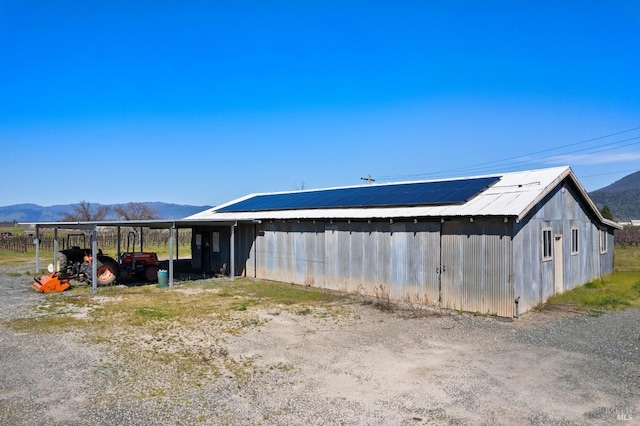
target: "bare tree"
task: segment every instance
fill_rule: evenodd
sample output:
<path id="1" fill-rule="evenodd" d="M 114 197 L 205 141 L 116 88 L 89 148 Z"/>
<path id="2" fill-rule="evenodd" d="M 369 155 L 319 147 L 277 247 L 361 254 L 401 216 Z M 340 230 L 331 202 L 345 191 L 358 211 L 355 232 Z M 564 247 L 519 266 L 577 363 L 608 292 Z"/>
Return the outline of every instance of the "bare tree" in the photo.
<path id="1" fill-rule="evenodd" d="M 305 184 L 304 180 L 302 180 L 298 183 L 295 183 L 293 186 L 293 190 L 304 190 L 306 185 Z"/>
<path id="2" fill-rule="evenodd" d="M 72 205 L 73 212 L 66 214 L 61 221 L 69 222 L 78 221 L 97 221 L 104 220 L 110 210 L 109 206 L 98 205 L 95 211 L 90 202 L 82 200 L 78 204 Z"/>
<path id="3" fill-rule="evenodd" d="M 135 202 L 131 202 L 123 205 L 118 205 L 114 207 L 115 212 L 121 220 L 135 220 L 158 219 L 158 213 L 151 207 L 143 203 Z"/>

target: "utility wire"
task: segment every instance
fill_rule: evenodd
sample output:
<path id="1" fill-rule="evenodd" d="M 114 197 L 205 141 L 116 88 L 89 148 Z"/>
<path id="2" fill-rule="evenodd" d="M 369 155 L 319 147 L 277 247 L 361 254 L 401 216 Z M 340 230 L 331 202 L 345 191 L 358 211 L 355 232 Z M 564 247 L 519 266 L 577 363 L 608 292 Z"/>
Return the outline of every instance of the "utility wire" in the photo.
<path id="1" fill-rule="evenodd" d="M 603 173 L 593 174 L 589 175 L 581 176 L 581 178 L 585 178 L 603 176 L 608 175 L 628 173 L 631 172 L 637 172 L 640 170 L 636 169 L 627 169 L 629 170 L 625 170 L 613 172 Z"/>
<path id="2" fill-rule="evenodd" d="M 438 175 L 440 176 L 453 173 L 466 173 L 474 171 L 492 170 L 499 167 L 500 163 L 509 162 L 507 168 L 511 170 L 517 169 L 516 164 L 523 164 L 533 165 L 544 164 L 548 164 L 547 160 L 543 161 L 532 158 L 538 155 L 560 150 L 571 147 L 608 138 L 627 133 L 640 129 L 640 126 L 577 142 L 522 155 L 510 157 L 503 159 L 480 163 L 474 165 L 419 174 L 407 175 L 396 175 L 378 176 L 378 180 L 386 180 L 416 178 Z M 559 153 L 555 156 L 566 155 L 570 155 L 579 152 L 583 152 L 603 147 L 610 146 L 633 140 L 640 139 L 640 137 L 635 137 L 579 150 L 573 150 L 566 153 Z M 608 148 L 592 152 L 595 153 L 624 147 L 640 143 L 635 141 L 634 143 Z M 514 162 L 511 160 L 524 159 Z M 500 167 L 503 171 L 506 167 Z"/>

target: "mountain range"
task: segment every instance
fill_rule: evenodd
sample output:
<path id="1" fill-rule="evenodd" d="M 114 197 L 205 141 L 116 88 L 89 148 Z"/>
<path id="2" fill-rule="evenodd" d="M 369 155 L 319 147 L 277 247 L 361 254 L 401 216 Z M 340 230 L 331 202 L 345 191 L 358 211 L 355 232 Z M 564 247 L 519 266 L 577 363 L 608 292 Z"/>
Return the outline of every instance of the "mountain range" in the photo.
<path id="1" fill-rule="evenodd" d="M 615 220 L 622 221 L 627 221 L 635 219 L 640 219 L 640 171 L 639 171 L 626 176 L 610 185 L 592 192 L 588 194 L 600 210 L 606 205 L 611 211 Z"/>
<path id="2" fill-rule="evenodd" d="M 0 206 L 0 222 L 50 222 L 61 221 L 64 216 L 74 212 L 72 204 L 64 205 L 42 206 L 35 204 L 17 204 L 8 206 Z M 144 202 L 143 204 L 153 210 L 157 215 L 157 219 L 180 219 L 210 208 L 212 206 L 200 206 L 186 205 L 158 202 Z M 109 205 L 111 213 L 105 218 L 108 220 L 118 219 L 112 209 L 119 205 Z M 99 207 L 102 205 L 92 203 L 91 207 Z"/>

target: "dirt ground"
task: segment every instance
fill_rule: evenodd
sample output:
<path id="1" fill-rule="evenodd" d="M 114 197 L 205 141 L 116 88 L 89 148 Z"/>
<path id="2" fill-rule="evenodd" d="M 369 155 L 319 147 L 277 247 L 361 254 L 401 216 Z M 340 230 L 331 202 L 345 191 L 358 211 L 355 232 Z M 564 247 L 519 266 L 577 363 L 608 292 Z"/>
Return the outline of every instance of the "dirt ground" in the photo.
<path id="1" fill-rule="evenodd" d="M 385 310 L 357 299 L 342 301 L 337 314 L 328 314 L 323 307 L 314 307 L 302 315 L 291 309 L 250 310 L 241 313 L 254 321 L 241 332 L 220 334 L 220 322 L 203 323 L 189 329 L 171 329 L 156 337 L 145 332 L 123 335 L 116 330 L 108 341 L 95 341 L 73 332 L 43 333 L 22 332 L 8 326 L 8 321 L 34 314 L 45 296 L 32 293 L 27 279 L 2 275 L 0 285 L 0 423 L 17 425 L 204 424 L 337 424 L 386 425 L 455 424 L 564 424 L 640 424 L 640 310 L 592 316 L 563 310 L 528 313 L 512 321 L 447 311 Z M 172 357 L 186 347 L 199 351 L 202 366 L 189 369 Z M 170 345 L 161 358 L 147 357 L 160 339 Z M 204 368 L 215 357 L 224 358 L 224 369 Z M 121 342 L 129 342 L 133 352 L 124 351 Z"/>

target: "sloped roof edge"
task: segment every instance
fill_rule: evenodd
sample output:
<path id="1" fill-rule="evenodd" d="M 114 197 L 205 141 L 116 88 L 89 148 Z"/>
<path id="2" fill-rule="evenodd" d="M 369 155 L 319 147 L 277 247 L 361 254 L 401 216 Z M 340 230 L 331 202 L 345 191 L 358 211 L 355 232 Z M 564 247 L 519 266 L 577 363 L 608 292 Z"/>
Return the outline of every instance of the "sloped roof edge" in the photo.
<path id="1" fill-rule="evenodd" d="M 253 193 L 227 202 L 188 217 L 184 220 L 197 220 L 219 218 L 225 218 L 229 220 L 266 219 L 320 218 L 326 215 L 327 218 L 360 218 L 370 214 L 374 217 L 411 217 L 499 216 L 523 218 L 546 196 L 567 178 L 572 182 L 587 205 L 602 225 L 622 229 L 621 225 L 603 217 L 569 166 L 551 168 L 503 173 L 495 173 L 490 175 L 440 179 L 417 182 L 425 182 L 445 180 L 460 180 L 490 176 L 500 176 L 500 181 L 483 193 L 461 206 L 426 206 L 375 208 L 361 208 L 279 211 L 266 211 L 235 213 L 217 211 L 223 208 L 260 195 L 295 193 L 357 187 L 362 185 L 292 191 Z M 390 185 L 415 182 L 382 183 L 377 185 Z M 544 183 L 544 188 L 535 186 Z"/>
<path id="2" fill-rule="evenodd" d="M 621 225 L 614 221 L 604 218 L 593 201 L 592 201 L 587 192 L 578 179 L 571 168 L 567 166 L 565 170 L 561 173 L 551 182 L 547 186 L 519 215 L 517 220 L 520 220 L 526 216 L 533 208 L 557 186 L 561 184 L 567 177 L 573 183 L 584 200 L 601 223 L 605 225 L 619 229 L 623 228 Z"/>

